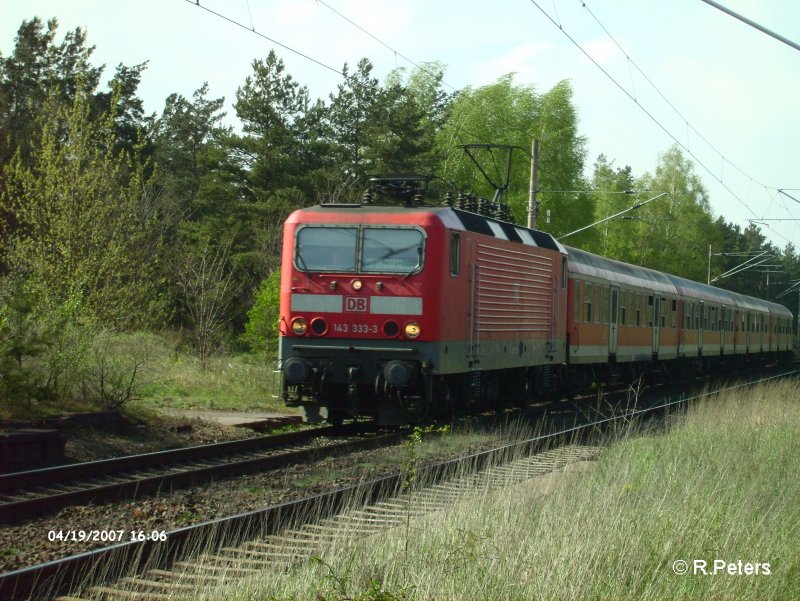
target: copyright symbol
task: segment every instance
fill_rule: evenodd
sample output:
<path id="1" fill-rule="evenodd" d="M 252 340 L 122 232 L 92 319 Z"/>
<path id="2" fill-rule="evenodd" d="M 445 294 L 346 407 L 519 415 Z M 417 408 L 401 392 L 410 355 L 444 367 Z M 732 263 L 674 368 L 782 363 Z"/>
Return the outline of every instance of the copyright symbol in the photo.
<path id="1" fill-rule="evenodd" d="M 678 575 L 685 575 L 688 571 L 688 565 L 686 561 L 682 560 L 675 560 L 672 565 L 673 572 Z"/>

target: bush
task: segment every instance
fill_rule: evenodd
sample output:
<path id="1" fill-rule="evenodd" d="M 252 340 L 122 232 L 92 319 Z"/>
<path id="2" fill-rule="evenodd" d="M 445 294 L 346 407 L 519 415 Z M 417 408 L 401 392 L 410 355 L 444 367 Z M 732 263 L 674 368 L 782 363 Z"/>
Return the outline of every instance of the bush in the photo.
<path id="1" fill-rule="evenodd" d="M 80 293 L 74 291 L 68 294 L 65 301 L 50 301 L 35 282 L 7 279 L 0 282 L 0 397 L 4 402 L 6 414 L 16 417 L 33 417 L 39 413 L 77 409 L 117 409 L 136 396 L 141 369 L 149 355 L 147 345 L 140 343 L 136 335 L 121 335 L 100 329 Z"/>
<path id="2" fill-rule="evenodd" d="M 41 361 L 48 348 L 48 334 L 44 325 L 37 314 L 38 297 L 30 285 L 24 282 L 7 278 L 0 283 L 0 397 L 8 404 L 22 400 L 30 408 L 32 401 L 48 397 L 47 382 L 40 367 Z"/>
<path id="3" fill-rule="evenodd" d="M 248 313 L 248 321 L 245 326 L 245 331 L 240 338 L 256 352 L 265 352 L 274 350 L 278 335 L 280 303 L 280 271 L 274 271 L 267 279 L 262 282 L 254 297 L 254 304 Z"/>
<path id="4" fill-rule="evenodd" d="M 83 379 L 83 392 L 88 401 L 104 410 L 117 410 L 130 401 L 140 397 L 141 381 L 141 372 L 153 353 L 152 344 L 145 334 L 116 334 L 109 332 L 100 332 L 93 340 L 88 364 Z"/>

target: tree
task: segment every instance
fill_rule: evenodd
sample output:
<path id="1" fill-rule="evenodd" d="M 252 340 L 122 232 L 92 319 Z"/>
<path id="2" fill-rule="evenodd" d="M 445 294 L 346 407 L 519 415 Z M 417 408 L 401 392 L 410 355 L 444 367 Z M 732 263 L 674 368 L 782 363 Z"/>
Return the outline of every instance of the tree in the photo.
<path id="1" fill-rule="evenodd" d="M 273 347 L 278 337 L 278 325 L 280 314 L 279 308 L 280 300 L 280 271 L 276 270 L 266 279 L 262 282 L 254 296 L 253 305 L 248 312 L 248 318 L 242 338 L 255 351 L 264 352 Z"/>
<path id="2" fill-rule="evenodd" d="M 609 161 L 602 153 L 595 162 L 592 179 L 592 197 L 594 202 L 596 218 L 599 220 L 620 212 L 631 206 L 637 200 L 634 196 L 635 183 L 630 166 L 618 168 L 614 166 L 614 161 Z M 630 213 L 626 219 L 613 219 L 598 226 L 596 243 L 589 249 L 607 257 L 626 262 L 634 262 L 639 248 L 635 233 L 642 223 L 635 213 Z"/>
<path id="3" fill-rule="evenodd" d="M 95 90 L 104 67 L 95 67 L 89 62 L 95 46 L 86 47 L 86 33 L 81 27 L 67 33 L 59 46 L 55 42 L 58 25 L 56 18 L 49 20 L 46 25 L 37 16 L 29 21 L 24 21 L 18 30 L 13 53 L 7 58 L 0 57 L 0 128 L 4 134 L 0 140 L 0 166 L 7 164 L 19 149 L 23 163 L 27 160 L 30 142 L 36 138 L 36 127 L 37 117 L 50 96 L 65 102 L 72 101 L 79 89 Z"/>
<path id="4" fill-rule="evenodd" d="M 443 164 L 442 176 L 462 189 L 474 191 L 490 198 L 494 193 L 474 165 L 463 154 L 454 151 L 455 146 L 477 142 L 510 145 L 520 149 L 514 151 L 508 193 L 508 199 L 515 222 L 526 223 L 530 170 L 529 150 L 534 139 L 542 141 L 539 168 L 539 183 L 542 212 L 538 227 L 558 235 L 572 231 L 594 221 L 594 212 L 582 174 L 585 155 L 585 139 L 577 134 L 577 115 L 572 105 L 571 86 L 565 80 L 542 96 L 531 86 L 522 86 L 514 84 L 514 74 L 507 74 L 493 84 L 476 89 L 466 88 L 455 96 L 445 125 L 438 135 L 438 149 L 448 156 Z M 493 175 L 495 181 L 502 181 L 505 164 L 505 156 L 489 155 L 484 157 L 484 170 Z M 578 244 L 594 235 L 590 230 L 586 235 L 569 239 L 571 244 Z M 545 218 L 548 208 L 552 214 L 550 224 Z M 561 191 L 580 191 L 565 197 Z"/>
<path id="5" fill-rule="evenodd" d="M 660 156 L 654 175 L 645 174 L 638 183 L 638 189 L 646 190 L 650 198 L 664 192 L 666 196 L 647 205 L 637 211 L 635 216 L 642 221 L 637 231 L 636 243 L 640 249 L 635 258 L 637 264 L 699 281 L 705 281 L 707 267 L 704 259 L 707 255 L 709 244 L 722 246 L 713 226 L 708 194 L 690 160 L 686 159 L 676 145 Z"/>
<path id="6" fill-rule="evenodd" d="M 192 101 L 179 94 L 171 94 L 166 100 L 162 114 L 153 125 L 154 158 L 158 166 L 158 182 L 167 196 L 174 199 L 178 208 L 185 217 L 195 218 L 198 208 L 195 203 L 197 195 L 206 177 L 214 178 L 224 167 L 227 157 L 227 150 L 222 147 L 224 137 L 230 133 L 230 129 L 221 127 L 220 123 L 225 114 L 221 111 L 225 98 L 207 99 L 209 84 L 205 83 L 193 93 Z"/>
<path id="7" fill-rule="evenodd" d="M 541 113 L 538 125 L 538 136 L 541 142 L 539 187 L 544 191 L 540 194 L 542 214 L 546 215 L 547 209 L 551 211 L 551 224 L 542 228 L 559 236 L 593 223 L 598 218 L 589 194 L 583 176 L 584 163 L 586 158 L 586 139 L 578 134 L 578 116 L 572 101 L 572 88 L 569 81 L 563 80 L 542 96 Z M 568 243 L 578 246 L 588 245 L 600 233 L 595 227 L 568 239 Z M 565 190 L 573 192 L 548 194 L 547 190 Z"/>
<path id="8" fill-rule="evenodd" d="M 285 70 L 285 63 L 271 50 L 266 59 L 253 61 L 253 74 L 247 77 L 243 86 L 237 90 L 235 108 L 237 115 L 241 121 L 244 135 L 234 140 L 234 150 L 248 173 L 247 182 L 255 196 L 263 196 L 284 187 L 292 187 L 296 173 L 299 139 L 295 134 L 294 125 L 306 112 L 309 106 L 307 89 L 295 81 Z"/>
<path id="9" fill-rule="evenodd" d="M 201 363 L 201 369 L 206 371 L 208 359 L 221 342 L 222 335 L 231 318 L 229 308 L 235 293 L 235 283 L 230 263 L 230 245 L 226 242 L 214 248 L 207 242 L 197 253 L 190 249 L 185 250 L 178 264 L 177 282 L 182 292 L 182 299 L 192 322 L 197 353 Z"/>
<path id="10" fill-rule="evenodd" d="M 72 102 L 63 102 L 57 90 L 49 96 L 35 116 L 37 134 L 31 142 L 27 159 L 21 149 L 12 161 L 0 194 L 0 210 L 12 216 L 16 227 L 5 232 L 8 242 L 2 259 L 12 273 L 28 279 L 39 289 L 43 302 L 55 307 L 77 291 L 99 322 L 113 329 L 123 330 L 160 322 L 164 308 L 160 297 L 159 276 L 162 247 L 157 225 L 158 207 L 136 151 L 113 153 L 117 143 L 114 112 L 92 121 L 90 90 L 79 87 Z"/>

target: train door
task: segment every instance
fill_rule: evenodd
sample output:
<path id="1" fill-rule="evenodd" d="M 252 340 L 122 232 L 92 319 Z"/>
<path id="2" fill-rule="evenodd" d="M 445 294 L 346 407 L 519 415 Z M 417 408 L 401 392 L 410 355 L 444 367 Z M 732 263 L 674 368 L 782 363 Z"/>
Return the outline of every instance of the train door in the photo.
<path id="1" fill-rule="evenodd" d="M 480 277 L 479 268 L 475 251 L 474 241 L 470 241 L 470 285 L 469 320 L 469 344 L 467 350 L 467 356 L 472 366 L 472 361 L 478 359 L 480 348 L 480 318 L 479 314 L 480 300 L 480 288 L 479 281 Z"/>
<path id="2" fill-rule="evenodd" d="M 775 350 L 775 323 L 772 314 L 769 314 L 767 318 L 767 349 L 769 353 Z"/>
<path id="3" fill-rule="evenodd" d="M 751 319 L 751 315 L 749 311 L 747 311 L 744 323 L 744 341 L 745 353 L 750 353 L 750 341 Z"/>
<path id="4" fill-rule="evenodd" d="M 704 330 L 706 326 L 706 321 L 707 319 L 705 303 L 704 301 L 700 301 L 699 306 L 699 318 L 698 341 L 698 356 L 702 356 L 703 352 L 704 338 Z"/>
<path id="5" fill-rule="evenodd" d="M 758 321 L 759 329 L 759 342 L 760 352 L 764 352 L 764 342 L 765 322 L 764 313 L 760 313 Z"/>
<path id="6" fill-rule="evenodd" d="M 660 326 L 661 304 L 661 297 L 655 293 L 653 295 L 653 319 L 652 324 L 653 328 L 652 341 L 652 352 L 655 357 L 659 353 L 660 336 Z"/>
<path id="7" fill-rule="evenodd" d="M 560 304 L 558 301 L 558 292 L 559 286 L 557 277 L 553 276 L 551 279 L 551 294 L 550 327 L 546 344 L 546 354 L 549 359 L 553 360 L 556 349 L 556 342 L 558 329 L 557 325 L 559 320 Z M 566 276 L 566 270 L 564 267 L 563 275 Z"/>
<path id="8" fill-rule="evenodd" d="M 720 335 L 720 355 L 724 355 L 726 342 L 727 326 L 726 328 L 727 320 L 727 309 L 724 305 L 719 308 L 718 322 L 718 326 Z"/>
<path id="9" fill-rule="evenodd" d="M 610 286 L 609 325 L 609 347 L 608 351 L 610 356 L 616 356 L 618 347 L 618 331 L 619 299 L 619 286 Z"/>

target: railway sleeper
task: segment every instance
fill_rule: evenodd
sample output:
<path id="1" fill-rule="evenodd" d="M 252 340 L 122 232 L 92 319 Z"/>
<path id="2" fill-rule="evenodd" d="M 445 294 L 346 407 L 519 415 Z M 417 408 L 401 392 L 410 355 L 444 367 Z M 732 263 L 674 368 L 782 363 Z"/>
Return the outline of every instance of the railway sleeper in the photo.
<path id="1" fill-rule="evenodd" d="M 120 580 L 121 583 L 133 585 L 141 588 L 160 589 L 166 589 L 190 591 L 196 590 L 196 585 L 192 585 L 183 583 L 171 582 L 160 580 L 153 580 L 140 577 L 125 577 Z"/>
<path id="2" fill-rule="evenodd" d="M 181 571 L 181 572 L 156 569 L 152 569 L 147 572 L 148 575 L 155 576 L 171 580 L 186 581 L 191 581 L 197 583 L 217 583 L 225 578 L 224 577 L 210 574 L 198 574 Z"/>
<path id="3" fill-rule="evenodd" d="M 376 505 L 365 509 L 364 512 L 374 515 L 394 515 L 406 517 L 407 515 L 418 516 L 424 515 L 426 512 L 421 509 L 398 505 Z"/>
<path id="4" fill-rule="evenodd" d="M 118 589 L 104 586 L 95 586 L 88 590 L 92 593 L 101 595 L 101 598 L 112 600 L 123 598 L 142 599 L 143 595 L 142 591 L 130 590 L 122 588 Z M 160 593 L 148 592 L 145 598 L 149 599 L 164 600 L 174 600 L 174 595 Z"/>
<path id="5" fill-rule="evenodd" d="M 387 518 L 380 519 L 374 518 L 366 518 L 359 516 L 346 515 L 339 518 L 335 518 L 322 520 L 320 524 L 335 526 L 341 528 L 379 528 L 389 524 L 393 524 L 402 521 L 401 518 Z"/>
<path id="6" fill-rule="evenodd" d="M 291 563 L 295 560 L 305 556 L 297 553 L 286 552 L 282 553 L 278 551 L 272 552 L 260 552 L 251 550 L 226 548 L 221 550 L 216 554 L 208 556 L 213 557 L 225 558 L 230 561 L 256 562 L 267 563 Z"/>
<path id="7" fill-rule="evenodd" d="M 222 564 L 226 566 L 233 564 L 236 566 L 262 566 L 278 564 L 286 566 L 292 564 L 292 561 L 284 559 L 271 560 L 229 556 L 225 555 L 210 554 L 199 557 L 198 560 L 202 565 L 209 561 L 216 565 Z"/>
<path id="8" fill-rule="evenodd" d="M 458 493 L 444 490 L 423 490 L 414 492 L 411 497 L 414 502 L 421 499 L 424 500 L 433 500 L 437 502 L 444 502 L 456 499 L 462 495 Z"/>
<path id="9" fill-rule="evenodd" d="M 363 515 L 353 513 L 348 516 L 348 520 L 356 522 L 376 523 L 385 524 L 390 526 L 395 524 L 402 523 L 404 519 L 402 515 L 393 513 L 388 515 L 384 514 L 374 513 Z"/>
<path id="10" fill-rule="evenodd" d="M 202 572 L 212 572 L 235 573 L 250 574 L 259 572 L 259 570 L 251 568 L 243 568 L 224 565 L 206 564 L 187 561 L 180 561 L 173 564 L 174 566 L 184 568 L 195 573 Z"/>
<path id="11" fill-rule="evenodd" d="M 279 549 L 283 550 L 288 549 L 294 549 L 313 552 L 317 550 L 315 547 L 311 546 L 304 542 L 277 536 L 269 537 L 263 541 L 249 541 L 242 546 L 247 547 L 251 547 L 263 549 Z"/>

